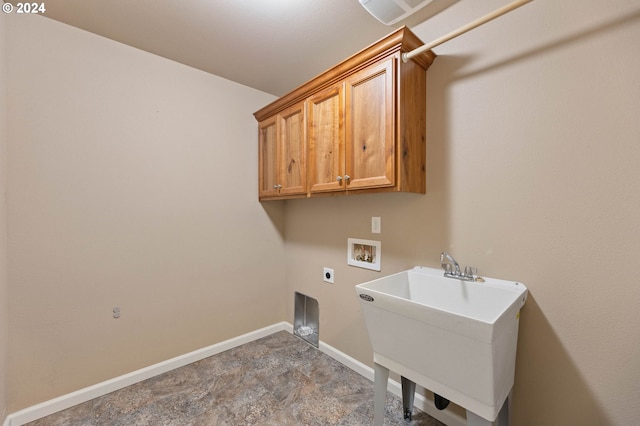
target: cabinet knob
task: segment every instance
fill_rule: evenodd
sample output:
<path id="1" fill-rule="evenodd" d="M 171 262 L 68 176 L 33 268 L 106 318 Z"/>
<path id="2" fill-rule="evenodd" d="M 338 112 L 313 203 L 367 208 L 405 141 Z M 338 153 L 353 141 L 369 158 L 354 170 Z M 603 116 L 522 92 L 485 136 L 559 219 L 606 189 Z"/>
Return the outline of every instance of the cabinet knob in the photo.
<path id="1" fill-rule="evenodd" d="M 282 188 L 282 185 L 278 184 L 275 184 L 274 186 L 273 184 L 273 188 L 277 190 L 278 189 Z"/>
<path id="2" fill-rule="evenodd" d="M 350 180 L 350 176 L 349 175 L 345 175 L 344 178 L 346 181 Z"/>
<path id="3" fill-rule="evenodd" d="M 336 178 L 338 182 L 341 182 L 343 178 L 341 177 L 343 176 L 337 176 L 337 178 Z"/>

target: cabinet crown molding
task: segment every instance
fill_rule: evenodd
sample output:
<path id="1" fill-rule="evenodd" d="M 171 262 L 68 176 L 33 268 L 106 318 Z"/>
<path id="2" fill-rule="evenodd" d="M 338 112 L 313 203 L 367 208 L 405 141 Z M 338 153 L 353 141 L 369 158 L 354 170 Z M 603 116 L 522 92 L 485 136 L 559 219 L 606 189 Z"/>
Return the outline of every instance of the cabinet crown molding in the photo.
<path id="1" fill-rule="evenodd" d="M 255 112 L 254 117 L 259 122 L 299 102 L 363 68 L 381 58 L 397 52 L 405 53 L 415 49 L 425 44 L 405 25 L 387 36 L 374 43 L 335 66 L 329 69 L 275 101 Z M 418 64 L 426 70 L 433 62 L 437 55 L 431 51 L 427 51 L 409 60 Z"/>

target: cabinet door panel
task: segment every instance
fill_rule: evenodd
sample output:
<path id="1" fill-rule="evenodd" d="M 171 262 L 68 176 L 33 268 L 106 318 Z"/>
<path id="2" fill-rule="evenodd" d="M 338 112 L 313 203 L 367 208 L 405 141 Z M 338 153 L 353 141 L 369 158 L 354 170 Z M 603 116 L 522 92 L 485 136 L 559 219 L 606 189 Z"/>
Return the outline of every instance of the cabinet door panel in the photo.
<path id="1" fill-rule="evenodd" d="M 306 192 L 306 168 L 305 164 L 306 154 L 306 139 L 304 102 L 299 104 L 284 111 L 280 115 L 281 125 L 281 129 L 280 184 L 282 185 L 281 194 L 287 194 L 302 193 Z"/>
<path id="2" fill-rule="evenodd" d="M 361 71 L 346 79 L 346 163 L 347 167 L 346 174 L 351 176 L 346 189 L 354 189 L 387 186 L 392 186 L 395 182 L 394 151 L 395 142 L 394 137 L 394 81 L 395 59 L 391 58 Z"/>
<path id="3" fill-rule="evenodd" d="M 277 195 L 278 175 L 278 152 L 277 121 L 275 116 L 259 123 L 259 197 L 265 197 Z"/>
<path id="4" fill-rule="evenodd" d="M 344 132 L 343 85 L 340 84 L 310 97 L 307 103 L 309 130 L 309 170 L 310 192 L 318 192 L 344 190 L 344 182 L 342 178 L 344 174 Z"/>

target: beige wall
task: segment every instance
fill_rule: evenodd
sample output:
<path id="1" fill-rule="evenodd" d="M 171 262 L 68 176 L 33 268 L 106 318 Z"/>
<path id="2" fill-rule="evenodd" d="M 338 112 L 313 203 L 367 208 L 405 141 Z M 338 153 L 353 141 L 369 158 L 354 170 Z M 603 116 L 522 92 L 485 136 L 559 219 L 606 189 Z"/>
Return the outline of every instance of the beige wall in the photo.
<path id="1" fill-rule="evenodd" d="M 8 335 L 8 328 L 7 324 L 8 320 L 7 283 L 7 257 L 6 200 L 6 119 L 5 68 L 6 61 L 5 48 L 5 39 L 6 35 L 4 13 L 0 18 L 0 420 L 3 421 L 7 412 L 6 407 L 7 398 L 6 398 L 7 366 L 6 361 L 7 357 Z"/>
<path id="2" fill-rule="evenodd" d="M 353 287 L 357 283 L 417 265 L 439 266 L 439 252 L 449 250 L 461 264 L 476 266 L 486 276 L 523 281 L 531 292 L 521 318 L 513 412 L 515 425 L 628 425 L 640 422 L 640 317 L 637 313 L 640 289 L 636 272 L 640 250 L 640 9 L 637 1 L 538 1 L 436 49 L 439 55 L 428 73 L 428 195 L 386 194 L 342 198 L 286 201 L 287 299 L 297 290 L 320 300 L 320 339 L 368 364 L 373 358 Z M 461 2 L 413 29 L 426 43 L 507 2 L 494 0 L 479 2 Z M 378 273 L 346 266 L 346 239 L 350 237 L 382 240 L 382 271 Z M 322 282 L 322 266 L 335 268 L 335 285 Z M 382 217 L 382 234 L 370 234 L 370 216 Z M 292 303 L 287 303 L 288 318 L 292 318 Z"/>
<path id="3" fill-rule="evenodd" d="M 257 201 L 257 125 L 251 113 L 275 97 L 44 18 L 11 14 L 7 18 L 8 169 L 9 271 L 10 294 L 9 409 L 13 411 L 283 320 L 285 311 L 284 298 L 283 205 L 272 204 L 265 209 Z M 112 308 L 121 307 L 121 319 L 112 319 Z"/>
<path id="4" fill-rule="evenodd" d="M 634 424 L 640 417 L 640 320 L 635 311 L 640 292 L 634 272 L 640 247 L 639 137 L 640 13 L 636 1 L 540 1 L 440 47 L 428 77 L 428 195 L 382 194 L 257 204 L 255 123 L 251 114 L 273 97 L 42 18 L 7 16 L 8 150 L 10 337 L 9 407 L 12 411 L 283 319 L 293 320 L 293 291 L 300 291 L 320 300 L 321 339 L 364 362 L 371 362 L 371 351 L 353 288 L 354 284 L 416 265 L 437 266 L 440 251 L 449 250 L 463 264 L 477 266 L 484 275 L 523 281 L 531 292 L 522 314 L 513 411 L 515 425 L 563 424 L 570 425 Z M 426 42 L 506 2 L 495 0 L 460 2 L 413 30 Z M 381 238 L 383 256 L 381 273 L 346 266 L 346 238 Z M 337 281 L 332 286 L 321 281 L 322 266 L 334 267 Z M 382 235 L 370 234 L 370 216 L 382 216 Z M 110 318 L 114 305 L 122 307 L 121 319 Z"/>

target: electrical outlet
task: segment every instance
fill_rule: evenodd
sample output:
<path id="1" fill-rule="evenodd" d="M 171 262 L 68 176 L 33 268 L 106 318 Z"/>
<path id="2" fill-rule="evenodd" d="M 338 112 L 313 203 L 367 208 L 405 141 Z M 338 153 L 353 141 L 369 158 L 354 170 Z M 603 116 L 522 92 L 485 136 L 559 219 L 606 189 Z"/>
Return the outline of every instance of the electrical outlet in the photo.
<path id="1" fill-rule="evenodd" d="M 114 307 L 113 310 L 113 318 L 119 318 L 121 314 L 120 309 L 120 307 Z"/>
<path id="2" fill-rule="evenodd" d="M 330 268 L 324 267 L 323 270 L 323 280 L 328 283 L 334 283 L 334 270 Z"/>

